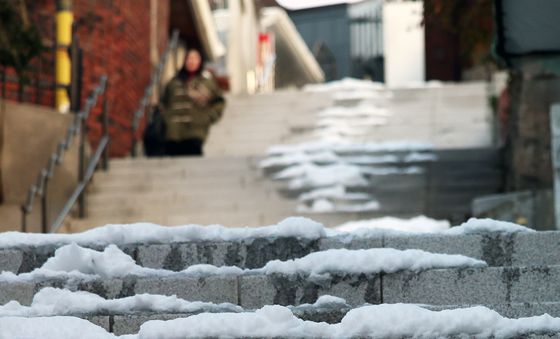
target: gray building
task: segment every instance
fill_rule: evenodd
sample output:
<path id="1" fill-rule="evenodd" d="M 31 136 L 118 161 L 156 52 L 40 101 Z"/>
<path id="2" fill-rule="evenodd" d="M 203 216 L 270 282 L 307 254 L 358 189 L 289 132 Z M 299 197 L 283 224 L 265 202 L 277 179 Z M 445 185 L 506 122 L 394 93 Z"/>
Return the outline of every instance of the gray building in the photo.
<path id="1" fill-rule="evenodd" d="M 383 52 L 382 29 L 382 1 L 378 0 L 348 1 L 324 1 L 322 5 L 320 1 L 309 2 L 318 7 L 306 7 L 305 1 L 295 6 L 290 6 L 290 1 L 277 1 L 285 8 L 305 42 L 313 53 L 324 71 L 326 80 L 337 80 L 345 77 L 368 78 L 378 81 L 383 81 Z"/>

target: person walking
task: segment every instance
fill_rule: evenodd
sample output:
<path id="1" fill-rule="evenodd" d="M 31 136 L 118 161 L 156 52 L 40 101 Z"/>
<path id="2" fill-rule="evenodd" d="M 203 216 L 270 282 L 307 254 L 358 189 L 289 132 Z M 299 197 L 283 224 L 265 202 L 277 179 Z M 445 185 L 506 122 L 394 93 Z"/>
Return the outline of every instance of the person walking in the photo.
<path id="1" fill-rule="evenodd" d="M 204 68 L 204 63 L 200 52 L 194 48 L 187 51 L 183 66 L 176 75 L 166 86 L 161 101 L 162 113 L 165 123 L 165 154 L 171 156 L 203 155 L 203 145 L 209 132 L 210 126 L 220 120 L 225 104 L 225 100 L 213 74 Z"/>

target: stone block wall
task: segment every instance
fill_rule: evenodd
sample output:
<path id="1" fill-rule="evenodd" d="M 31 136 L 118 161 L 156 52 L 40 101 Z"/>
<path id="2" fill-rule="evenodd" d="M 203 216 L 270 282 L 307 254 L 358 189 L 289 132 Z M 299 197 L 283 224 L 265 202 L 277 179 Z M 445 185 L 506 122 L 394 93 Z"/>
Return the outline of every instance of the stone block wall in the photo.
<path id="1" fill-rule="evenodd" d="M 508 191 L 550 189 L 553 185 L 553 177 L 551 160 L 550 115 L 550 108 L 553 103 L 560 102 L 560 57 L 554 60 L 530 59 L 520 61 L 517 67 L 521 70 L 512 72 L 510 84 L 511 104 L 509 122 L 509 131 L 506 158 L 508 178 L 507 187 Z"/>

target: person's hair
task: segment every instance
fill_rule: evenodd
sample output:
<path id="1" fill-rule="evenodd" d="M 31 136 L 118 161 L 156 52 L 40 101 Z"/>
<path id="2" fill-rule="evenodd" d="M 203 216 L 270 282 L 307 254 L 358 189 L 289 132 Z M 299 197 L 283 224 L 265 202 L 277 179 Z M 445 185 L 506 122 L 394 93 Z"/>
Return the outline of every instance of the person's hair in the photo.
<path id="1" fill-rule="evenodd" d="M 195 74 L 199 75 L 204 71 L 205 67 L 205 61 L 203 56 L 201 52 L 198 48 L 188 48 L 186 52 L 183 61 L 181 69 L 177 72 L 177 77 L 183 80 L 187 80 L 189 76 L 189 72 L 186 68 L 186 61 L 188 57 L 189 54 L 194 51 L 198 52 L 200 56 L 201 60 L 200 65 Z"/>

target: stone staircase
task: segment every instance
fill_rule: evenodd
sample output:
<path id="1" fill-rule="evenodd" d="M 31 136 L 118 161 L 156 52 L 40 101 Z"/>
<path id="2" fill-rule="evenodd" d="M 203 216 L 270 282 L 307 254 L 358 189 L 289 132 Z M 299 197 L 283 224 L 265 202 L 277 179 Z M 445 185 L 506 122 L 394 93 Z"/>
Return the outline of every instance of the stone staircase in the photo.
<path id="1" fill-rule="evenodd" d="M 70 227 L 73 232 L 111 223 L 130 223 L 144 221 L 163 225 L 212 224 L 254 226 L 274 223 L 292 214 L 294 210 L 294 204 L 279 197 L 272 184 L 260 178 L 254 159 L 247 157 L 215 157 L 199 159 L 192 158 L 128 159 L 112 161 L 110 172 L 97 174 L 88 196 L 87 219 L 73 221 Z"/>
<path id="2" fill-rule="evenodd" d="M 287 90 L 266 94 L 230 97 L 222 120 L 212 128 L 203 158 L 114 159 L 108 173 L 97 173 L 89 192 L 85 219 L 71 219 L 61 231 L 78 232 L 102 225 L 144 221 L 164 225 L 205 224 L 219 224 L 229 226 L 256 226 L 276 223 L 284 218 L 295 215 L 309 216 L 330 227 L 349 221 L 389 215 L 411 217 L 421 214 L 461 222 L 470 211 L 470 200 L 474 197 L 498 192 L 500 180 L 497 176 L 499 166 L 495 150 L 482 148 L 489 140 L 483 85 L 477 83 L 464 85 L 447 85 L 442 87 L 381 91 L 372 98 L 349 98 L 336 91 L 311 91 Z M 403 138 L 433 143 L 437 150 L 456 147 L 456 152 L 448 152 L 440 156 L 437 168 L 417 175 L 372 178 L 368 193 L 380 201 L 383 207 L 376 211 L 325 213 L 311 213 L 298 209 L 297 192 L 286 192 L 282 183 L 270 180 L 270 171 L 260 169 L 259 165 L 270 146 L 278 144 L 293 144 L 315 139 L 320 123 L 317 113 L 327 108 L 344 107 L 351 109 L 360 105 L 370 107 L 379 106 L 389 112 L 385 124 L 361 130 L 360 140 L 378 142 Z M 434 194 L 432 182 L 440 184 L 445 194 Z M 460 128 L 454 122 L 458 117 L 461 121 Z M 451 109 L 461 114 L 451 116 Z M 376 169 L 384 164 L 370 165 Z M 473 186 L 473 178 L 480 182 Z"/>
<path id="3" fill-rule="evenodd" d="M 117 234 L 111 239 L 121 239 L 120 248 L 142 267 L 169 270 L 163 273 L 102 275 L 68 276 L 43 273 L 26 277 L 26 273 L 42 266 L 62 245 L 75 241 L 86 247 L 103 250 L 108 243 L 92 239 L 88 245 L 86 238 L 53 238 L 40 245 L 40 236 L 9 248 L 0 236 L 4 249 L 0 250 L 0 270 L 14 272 L 19 276 L 0 274 L 0 305 L 14 300 L 24 305 L 31 305 L 35 294 L 48 287 L 89 292 L 106 299 L 144 298 L 144 306 L 115 309 L 108 307 L 91 310 L 71 302 L 66 307 L 63 299 L 50 300 L 54 308 L 50 316 L 60 315 L 80 317 L 117 335 L 141 333 L 152 325 L 151 320 L 184 319 L 202 313 L 209 317 L 224 317 L 231 313 L 250 314 L 268 305 L 285 305 L 296 318 L 318 323 L 322 321 L 343 326 L 346 316 L 367 306 L 362 305 L 418 304 L 431 311 L 450 310 L 457 312 L 470 306 L 481 305 L 496 311 L 505 317 L 516 319 L 547 314 L 560 318 L 559 255 L 560 232 L 489 232 L 475 228 L 493 221 L 473 221 L 475 231 L 464 233 L 450 231 L 431 235 L 413 235 L 404 233 L 372 232 L 358 237 L 350 234 L 330 235 L 323 233 L 315 224 L 305 220 L 291 220 L 291 226 L 307 227 L 309 232 L 298 230 L 296 234 L 276 233 L 257 229 L 253 235 L 230 240 L 211 239 L 216 236 L 215 230 L 209 229 L 194 237 L 176 235 L 173 242 L 153 240 L 131 243 L 126 241 L 130 234 Z M 301 262 L 341 247 L 351 250 L 393 249 L 397 250 L 416 249 L 426 251 L 412 255 L 418 258 L 427 253 L 458 254 L 485 261 L 487 266 L 471 265 L 443 268 L 419 268 L 422 264 L 414 258 L 408 268 L 371 271 L 367 262 L 340 268 L 334 260 L 326 271 L 313 274 L 309 267 L 293 271 L 273 268 L 299 258 Z M 187 310 L 176 307 L 156 307 L 148 303 L 145 294 L 171 296 L 190 301 L 212 302 L 216 305 Z M 519 338 L 560 338 L 560 328 L 554 331 L 535 320 L 533 328 L 513 337 Z M 501 338 L 512 337 L 491 332 L 472 333 L 465 328 L 448 332 L 442 327 L 443 334 L 429 337 L 464 338 Z M 376 336 L 364 329 L 359 338 L 390 338 L 413 337 L 396 331 L 390 336 Z M 175 338 L 172 333 L 180 333 L 181 325 L 177 322 L 173 331 L 161 338 Z M 229 266 L 228 271 L 202 266 L 197 264 Z M 8 309 L 0 307 L 0 325 L 5 312 L 15 309 L 13 305 Z M 400 323 L 409 321 L 406 314 L 395 314 Z M 326 295 L 341 298 L 323 302 L 319 298 Z M 341 260 L 349 253 L 337 252 L 335 256 Z M 192 337 L 219 337 L 219 335 L 195 335 Z M 465 322 L 474 326 L 477 318 Z M 332 259 L 319 259 L 314 265 Z M 389 269 L 395 263 L 383 262 Z M 305 337 L 316 337 L 310 331 Z M 256 334 L 250 337 L 271 337 Z M 115 233 L 108 229 L 103 234 Z M 228 335 L 226 326 L 222 334 Z M 292 337 L 286 334 L 275 337 Z"/>

